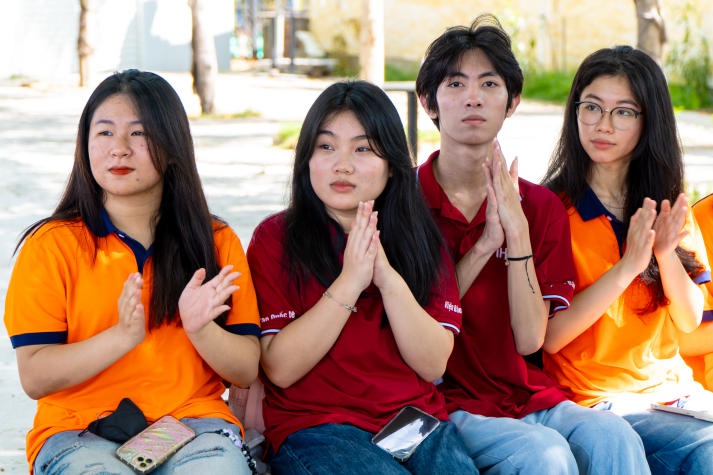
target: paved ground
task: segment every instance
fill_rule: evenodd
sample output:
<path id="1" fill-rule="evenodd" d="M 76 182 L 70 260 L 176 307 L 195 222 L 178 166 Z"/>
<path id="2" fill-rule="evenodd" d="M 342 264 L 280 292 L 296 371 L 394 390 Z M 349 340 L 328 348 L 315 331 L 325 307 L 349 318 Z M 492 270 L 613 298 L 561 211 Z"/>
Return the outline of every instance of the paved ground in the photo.
<path id="1" fill-rule="evenodd" d="M 287 122 L 300 122 L 313 100 L 329 82 L 284 75 L 277 77 L 266 75 L 229 74 L 220 76 L 217 94 L 220 113 L 226 114 L 253 111 L 260 115 L 252 119 L 192 119 L 192 126 L 201 176 L 211 209 L 231 223 L 246 246 L 256 224 L 267 215 L 284 207 L 292 159 L 291 151 L 273 148 L 272 137 Z M 34 221 L 49 214 L 59 198 L 72 162 L 76 125 L 82 108 L 91 91 L 73 87 L 72 78 L 51 84 L 36 84 L 31 87 L 21 87 L 17 84 L 0 83 L 0 171 L 0 190 L 5 190 L 0 198 L 0 306 L 4 306 L 4 297 L 12 262 L 12 253 L 19 233 Z M 24 393 L 19 384 L 14 353 L 5 332 L 4 326 L 0 324 L 0 473 L 27 473 L 24 451 L 24 435 L 32 423 L 35 405 Z M 561 125 L 561 108 L 523 102 L 515 116 L 507 121 L 500 135 L 506 157 L 520 156 L 520 175 L 535 182 L 540 179 Z M 679 130 L 686 149 L 687 181 L 702 194 L 713 190 L 713 116 L 702 114 L 687 113 L 679 115 Z M 181 74 L 165 74 L 179 92 L 190 115 L 197 116 L 198 100 L 191 92 L 189 76 Z M 406 94 L 395 92 L 390 94 L 402 115 L 406 118 Z M 436 144 L 420 143 L 419 162 L 423 161 Z M 419 129 L 436 130 L 422 111 L 419 116 Z"/>

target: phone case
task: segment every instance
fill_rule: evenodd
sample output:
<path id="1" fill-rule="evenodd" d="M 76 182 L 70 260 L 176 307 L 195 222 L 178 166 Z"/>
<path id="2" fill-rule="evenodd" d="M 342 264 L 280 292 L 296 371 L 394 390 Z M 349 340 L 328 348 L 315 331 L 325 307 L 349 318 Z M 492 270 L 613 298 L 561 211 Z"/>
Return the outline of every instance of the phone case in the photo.
<path id="1" fill-rule="evenodd" d="M 116 456 L 131 467 L 137 472 L 142 474 L 149 473 L 160 465 L 183 446 L 195 437 L 195 431 L 169 414 L 162 417 L 138 434 L 127 441 L 116 450 Z"/>
<path id="2" fill-rule="evenodd" d="M 406 406 L 393 418 L 376 434 L 372 438 L 372 442 L 388 452 L 396 459 L 403 462 L 409 458 L 424 439 L 439 426 L 440 422 L 437 418 L 413 406 Z"/>

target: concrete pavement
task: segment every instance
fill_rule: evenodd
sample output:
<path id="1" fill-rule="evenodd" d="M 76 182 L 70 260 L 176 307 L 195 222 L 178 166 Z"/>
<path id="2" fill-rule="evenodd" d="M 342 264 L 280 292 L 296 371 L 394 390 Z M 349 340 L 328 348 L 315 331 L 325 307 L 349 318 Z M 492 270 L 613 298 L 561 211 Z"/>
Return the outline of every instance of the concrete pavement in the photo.
<path id="1" fill-rule="evenodd" d="M 191 123 L 199 169 L 212 211 L 226 219 L 234 228 L 246 246 L 257 223 L 267 215 L 283 208 L 286 202 L 293 152 L 272 147 L 272 138 L 285 122 L 299 123 L 315 98 L 332 80 L 318 80 L 286 75 L 225 74 L 220 76 L 217 91 L 218 114 L 231 114 L 253 111 L 259 115 L 255 119 L 215 119 L 193 118 Z M 0 167 L 5 171 L 0 174 L 0 188 L 3 192 L 0 202 L 0 305 L 4 306 L 4 297 L 12 265 L 12 252 L 22 230 L 35 221 L 49 214 L 57 202 L 72 164 L 77 121 L 91 89 L 74 88 L 74 77 L 24 88 L 10 82 L 0 83 Z M 541 178 L 561 125 L 561 107 L 523 102 L 514 116 L 506 121 L 500 139 L 506 158 L 519 157 L 521 176 L 536 182 Z M 27 473 L 24 450 L 24 436 L 32 423 L 35 405 L 22 391 L 17 374 L 15 356 L 5 332 L 4 325 L 0 325 L 0 473 Z M 687 113 L 679 115 L 679 129 L 686 149 L 687 181 L 702 194 L 713 191 L 713 119 L 710 114 Z M 190 77 L 185 74 L 164 74 L 179 93 L 189 114 L 194 117 L 198 114 L 198 99 L 192 94 Z M 406 121 L 406 93 L 394 92 L 389 94 Z M 420 143 L 418 162 L 423 162 L 436 143 Z M 436 130 L 421 110 L 418 117 L 420 130 Z"/>

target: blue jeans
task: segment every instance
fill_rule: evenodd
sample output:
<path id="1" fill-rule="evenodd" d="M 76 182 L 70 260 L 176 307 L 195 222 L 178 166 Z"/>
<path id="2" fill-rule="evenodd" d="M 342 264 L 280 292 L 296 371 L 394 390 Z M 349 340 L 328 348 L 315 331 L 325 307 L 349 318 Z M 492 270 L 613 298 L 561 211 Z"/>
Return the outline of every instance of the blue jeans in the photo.
<path id="1" fill-rule="evenodd" d="M 462 443 L 456 433 L 454 424 L 442 421 L 438 428 L 425 439 L 407 461 L 402 463 L 393 458 L 390 454 L 371 442 L 373 434 L 348 424 L 325 424 L 300 430 L 288 436 L 278 451 L 270 461 L 273 475 L 371 475 L 446 474 L 457 475 L 478 474 L 477 470 L 468 456 Z"/>
<path id="2" fill-rule="evenodd" d="M 641 411 L 622 415 L 639 435 L 643 441 L 649 465 L 653 474 L 713 474 L 713 423 L 689 417 L 653 410 L 647 409 Z"/>
<path id="3" fill-rule="evenodd" d="M 487 417 L 458 410 L 451 414 L 451 419 L 456 425 L 478 469 L 487 475 L 517 474 L 522 475 L 560 474 L 617 475 L 650 474 L 641 439 L 622 418 L 610 412 L 586 408 L 566 400 L 552 408 L 530 414 L 521 419 L 502 417 Z"/>
<path id="4" fill-rule="evenodd" d="M 183 447 L 152 473 L 158 475 L 193 475 L 201 473 L 207 473 L 212 475 L 227 474 L 249 475 L 251 473 L 246 460 L 241 451 L 228 437 L 214 432 L 226 428 L 239 436 L 240 432 L 239 427 L 221 419 L 209 418 L 196 419 L 187 418 L 181 420 L 196 431 L 197 437 Z M 120 444 L 107 440 L 89 432 L 79 435 L 82 431 L 66 431 L 51 436 L 42 447 L 34 463 L 34 475 L 77 474 L 113 474 L 134 475 L 133 470 L 117 458 L 114 453 Z"/>

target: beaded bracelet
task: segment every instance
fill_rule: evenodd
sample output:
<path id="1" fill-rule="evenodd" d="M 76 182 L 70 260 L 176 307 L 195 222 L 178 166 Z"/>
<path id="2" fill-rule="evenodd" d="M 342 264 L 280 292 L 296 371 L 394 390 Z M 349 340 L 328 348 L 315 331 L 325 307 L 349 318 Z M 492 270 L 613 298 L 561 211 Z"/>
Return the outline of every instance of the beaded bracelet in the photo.
<path id="1" fill-rule="evenodd" d="M 323 295 L 328 298 L 332 300 L 339 305 L 344 308 L 350 311 L 351 312 L 357 312 L 357 310 L 356 306 L 352 306 L 345 304 L 342 303 L 338 301 L 326 290 L 325 290 Z"/>

